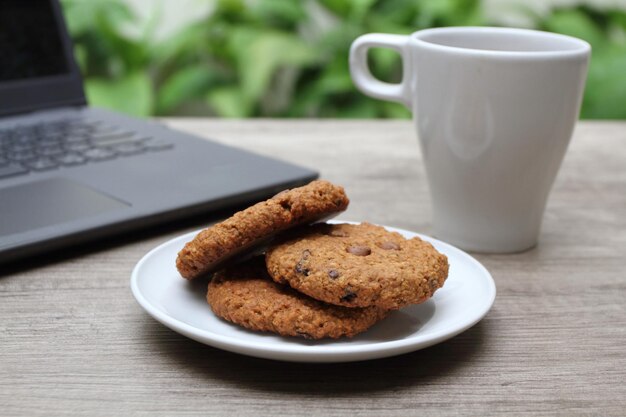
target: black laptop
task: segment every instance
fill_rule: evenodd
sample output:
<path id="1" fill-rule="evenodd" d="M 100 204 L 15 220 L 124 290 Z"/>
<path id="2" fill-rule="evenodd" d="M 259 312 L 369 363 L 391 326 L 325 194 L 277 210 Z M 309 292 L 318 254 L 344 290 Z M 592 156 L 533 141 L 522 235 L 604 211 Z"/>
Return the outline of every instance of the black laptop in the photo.
<path id="1" fill-rule="evenodd" d="M 201 213 L 235 206 L 265 198 L 283 189 L 306 183 L 318 176 L 314 171 L 177 132 L 157 123 L 136 119 L 105 110 L 88 107 L 80 74 L 72 54 L 72 49 L 58 0 L 0 0 L 0 150 L 0 263 L 105 236 Z"/>

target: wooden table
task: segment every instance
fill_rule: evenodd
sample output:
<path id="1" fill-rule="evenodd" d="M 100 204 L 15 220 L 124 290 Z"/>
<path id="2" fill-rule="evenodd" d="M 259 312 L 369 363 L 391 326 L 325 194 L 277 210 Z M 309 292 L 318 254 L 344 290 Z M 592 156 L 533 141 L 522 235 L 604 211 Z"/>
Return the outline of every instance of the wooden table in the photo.
<path id="1" fill-rule="evenodd" d="M 427 349 L 392 358 L 345 364 L 312 365 L 269 361 L 229 353 L 194 342 L 162 326 L 143 311 L 130 294 L 129 274 L 141 256 L 158 244 L 216 218 L 207 217 L 107 241 L 7 267 L 0 271 L 0 415 L 104 415 L 252 415 L 256 416 L 299 415 L 397 415 L 626 415 L 626 123 L 582 122 L 577 129 L 550 198 L 538 247 L 524 253 L 509 255 L 474 255 L 491 271 L 499 291 L 493 309 L 479 324 L 453 339 Z M 431 208 L 421 157 L 410 121 L 236 121 L 179 119 L 168 121 L 171 126 L 321 170 L 322 177 L 345 186 L 352 201 L 343 219 L 381 223 L 430 234 Z"/>

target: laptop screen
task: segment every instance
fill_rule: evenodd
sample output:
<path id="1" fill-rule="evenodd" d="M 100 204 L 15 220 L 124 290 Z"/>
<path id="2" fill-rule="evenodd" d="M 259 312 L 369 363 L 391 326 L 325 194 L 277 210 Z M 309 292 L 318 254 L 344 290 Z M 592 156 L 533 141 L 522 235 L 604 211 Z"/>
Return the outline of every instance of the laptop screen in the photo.
<path id="1" fill-rule="evenodd" d="M 58 0 L 0 0 L 0 114 L 9 114 L 61 106 L 81 105 L 85 103 L 81 77 L 72 55 L 72 48 Z"/>
<path id="2" fill-rule="evenodd" d="M 69 72 L 68 60 L 65 54 L 51 5 L 49 0 L 0 0 L 0 55 L 3 59 L 0 68 L 0 82 L 11 80 L 41 77 L 63 74 Z"/>

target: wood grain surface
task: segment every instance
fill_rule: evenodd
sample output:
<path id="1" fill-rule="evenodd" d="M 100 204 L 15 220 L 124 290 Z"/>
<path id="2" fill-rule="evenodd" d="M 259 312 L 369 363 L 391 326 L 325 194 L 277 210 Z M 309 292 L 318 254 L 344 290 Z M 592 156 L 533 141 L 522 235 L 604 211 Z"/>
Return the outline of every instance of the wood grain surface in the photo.
<path id="1" fill-rule="evenodd" d="M 130 273 L 136 262 L 149 250 L 168 239 L 228 215 L 222 212 L 45 256 L 0 268 L 0 416 L 105 415 L 189 416 L 194 415 L 310 416 L 505 415 L 626 415 L 626 123 L 581 122 L 577 129 L 550 197 L 538 246 L 524 253 L 508 255 L 474 254 L 494 276 L 498 293 L 494 307 L 480 323 L 455 338 L 425 350 L 387 359 L 341 364 L 315 365 L 278 362 L 241 356 L 202 345 L 169 330 L 147 315 L 134 300 L 129 288 Z M 409 121 L 304 121 L 176 119 L 164 121 L 171 126 L 263 154 L 275 156 L 320 170 L 322 177 L 346 186 L 351 206 L 341 218 L 391 225 L 429 234 L 431 211 L 426 180 L 413 127 Z"/>

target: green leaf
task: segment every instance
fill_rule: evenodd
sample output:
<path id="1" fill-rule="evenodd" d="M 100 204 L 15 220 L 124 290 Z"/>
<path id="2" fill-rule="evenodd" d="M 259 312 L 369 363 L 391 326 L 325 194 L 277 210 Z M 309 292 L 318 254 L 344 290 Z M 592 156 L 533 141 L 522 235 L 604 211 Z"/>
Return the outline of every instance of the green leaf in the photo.
<path id="1" fill-rule="evenodd" d="M 402 104 L 392 102 L 383 101 L 381 104 L 382 114 L 385 118 L 404 119 L 411 119 L 412 115 L 409 109 L 408 109 Z"/>
<path id="2" fill-rule="evenodd" d="M 245 99 L 250 102 L 256 102 L 266 91 L 270 83 L 272 76 L 280 66 L 305 66 L 317 61 L 317 54 L 314 48 L 296 36 L 291 34 L 271 31 L 264 32 L 248 29 L 241 29 L 234 33 L 231 42 L 231 49 L 236 55 L 238 71 L 240 77 L 242 92 Z"/>
<path id="3" fill-rule="evenodd" d="M 107 47 L 109 51 L 114 53 L 120 59 L 124 66 L 124 70 L 128 72 L 138 71 L 143 69 L 148 58 L 147 45 L 138 40 L 130 39 L 121 32 L 119 22 L 114 19 L 111 14 L 102 14 L 97 16 L 96 23 L 98 29 L 102 36 L 101 40 Z"/>
<path id="4" fill-rule="evenodd" d="M 97 20 L 103 16 L 110 21 L 116 26 L 120 26 L 121 24 L 135 21 L 136 18 L 127 4 L 119 0 L 93 0 L 89 1 L 73 0 L 66 0 L 62 2 L 64 14 L 68 27 L 70 33 L 75 37 L 94 30 Z"/>
<path id="5" fill-rule="evenodd" d="M 549 31 L 572 36 L 583 39 L 590 43 L 593 49 L 601 49 L 606 43 L 606 37 L 590 17 L 578 9 L 567 9 L 556 11 L 543 22 L 543 27 Z"/>
<path id="6" fill-rule="evenodd" d="M 228 86 L 215 89 L 209 92 L 207 96 L 207 103 L 213 108 L 217 115 L 222 117 L 241 118 L 251 116 L 251 110 L 250 105 L 246 102 L 240 89 L 235 86 Z"/>
<path id="7" fill-rule="evenodd" d="M 393 83 L 401 82 L 402 78 L 402 65 L 401 58 L 398 52 L 387 48 L 371 48 L 369 56 L 370 68 L 373 75 L 377 78 L 383 81 Z"/>
<path id="8" fill-rule="evenodd" d="M 87 69 L 87 58 L 88 54 L 86 48 L 82 45 L 79 44 L 74 46 L 73 50 L 75 59 L 78 65 L 82 72 L 83 73 L 85 73 Z"/>
<path id="9" fill-rule="evenodd" d="M 351 10 L 351 0 L 319 0 L 319 3 L 330 11 L 339 16 L 343 17 L 347 17 Z"/>
<path id="10" fill-rule="evenodd" d="M 153 97 L 151 84 L 149 78 L 144 73 L 136 72 L 116 80 L 94 79 L 87 79 L 85 84 L 87 96 L 90 104 L 98 107 L 102 107 L 119 111 L 136 116 L 146 116 L 151 114 Z"/>
<path id="11" fill-rule="evenodd" d="M 436 1 L 427 1 L 419 2 L 419 9 L 418 20 L 420 27 L 443 26 L 452 26 L 481 25 L 485 23 L 481 12 L 481 2 L 478 0 L 438 0 Z"/>
<path id="12" fill-rule="evenodd" d="M 421 3 L 414 0 L 388 0 L 380 3 L 374 11 L 367 16 L 367 20 L 369 25 L 369 30 L 377 31 L 381 31 L 385 33 L 402 33 L 406 34 L 411 33 L 420 28 L 417 24 L 418 11 Z M 391 30 L 384 29 L 389 27 Z"/>
<path id="13" fill-rule="evenodd" d="M 350 104 L 338 107 L 331 112 L 324 112 L 320 115 L 327 117 L 348 118 L 375 118 L 379 115 L 378 106 L 380 104 L 372 99 L 367 98 L 367 99 L 358 101 Z"/>
<path id="14" fill-rule="evenodd" d="M 457 3 L 453 0 L 438 0 L 436 1 L 428 1 L 420 2 L 420 12 L 428 15 L 434 18 L 438 18 L 455 15 L 457 11 Z"/>
<path id="15" fill-rule="evenodd" d="M 626 11 L 622 10 L 608 10 L 607 13 L 612 23 L 620 27 L 621 27 L 622 30 L 626 30 Z"/>
<path id="16" fill-rule="evenodd" d="M 158 92 L 156 107 L 157 113 L 162 114 L 166 114 L 182 104 L 187 100 L 204 96 L 208 87 L 216 81 L 219 77 L 207 64 L 198 64 L 194 66 L 183 68 L 164 81 Z"/>
<path id="17" fill-rule="evenodd" d="M 296 24 L 306 19 L 307 15 L 302 2 L 298 1 L 272 0 L 264 0 L 258 2 L 252 6 L 251 12 L 261 20 L 264 25 L 275 28 L 279 27 L 288 28 L 295 28 Z"/>
<path id="18" fill-rule="evenodd" d="M 613 46 L 603 49 L 592 57 L 581 114 L 581 118 L 626 119 L 626 46 Z"/>
<path id="19" fill-rule="evenodd" d="M 320 56 L 326 57 L 326 59 L 347 59 L 349 49 L 352 42 L 360 35 L 364 33 L 363 29 L 359 26 L 354 24 L 346 23 L 347 24 L 342 24 L 324 33 L 316 43 Z"/>
<path id="20" fill-rule="evenodd" d="M 105 1 L 106 0 L 78 1 L 64 1 L 64 9 L 70 32 L 77 47 L 82 47 L 81 67 L 87 76 L 116 77 L 123 76 L 127 73 L 144 69 L 147 57 L 148 44 L 140 40 L 132 39 L 123 31 L 125 27 L 138 24 L 137 19 L 129 6 L 119 0 Z"/>
<path id="21" fill-rule="evenodd" d="M 235 15 L 242 14 L 246 11 L 246 3 L 242 0 L 217 0 L 217 12 L 225 14 L 231 14 Z"/>
<path id="22" fill-rule="evenodd" d="M 353 92 L 355 88 L 349 73 L 346 72 L 332 71 L 333 68 L 331 68 L 321 76 L 318 81 L 313 84 L 318 95 L 325 96 L 342 93 Z"/>
<path id="23" fill-rule="evenodd" d="M 362 21 L 365 17 L 370 11 L 376 2 L 376 0 L 352 0 L 350 18 L 354 21 L 358 21 L 356 22 Z"/>
<path id="24" fill-rule="evenodd" d="M 212 29 L 204 22 L 200 22 L 182 28 L 171 36 L 154 46 L 151 51 L 153 61 L 156 66 L 163 66 L 172 62 L 179 65 L 189 57 L 195 58 L 199 55 L 207 53 L 212 54 L 214 53 L 207 44 Z"/>
<path id="25" fill-rule="evenodd" d="M 420 26 L 412 23 L 412 18 L 416 14 L 408 14 L 399 18 L 404 19 L 409 18 L 411 22 L 409 25 L 395 19 L 391 19 L 388 15 L 373 15 L 368 17 L 368 29 L 362 33 L 369 32 L 373 32 L 397 34 L 403 34 L 407 35 L 421 28 Z"/>

